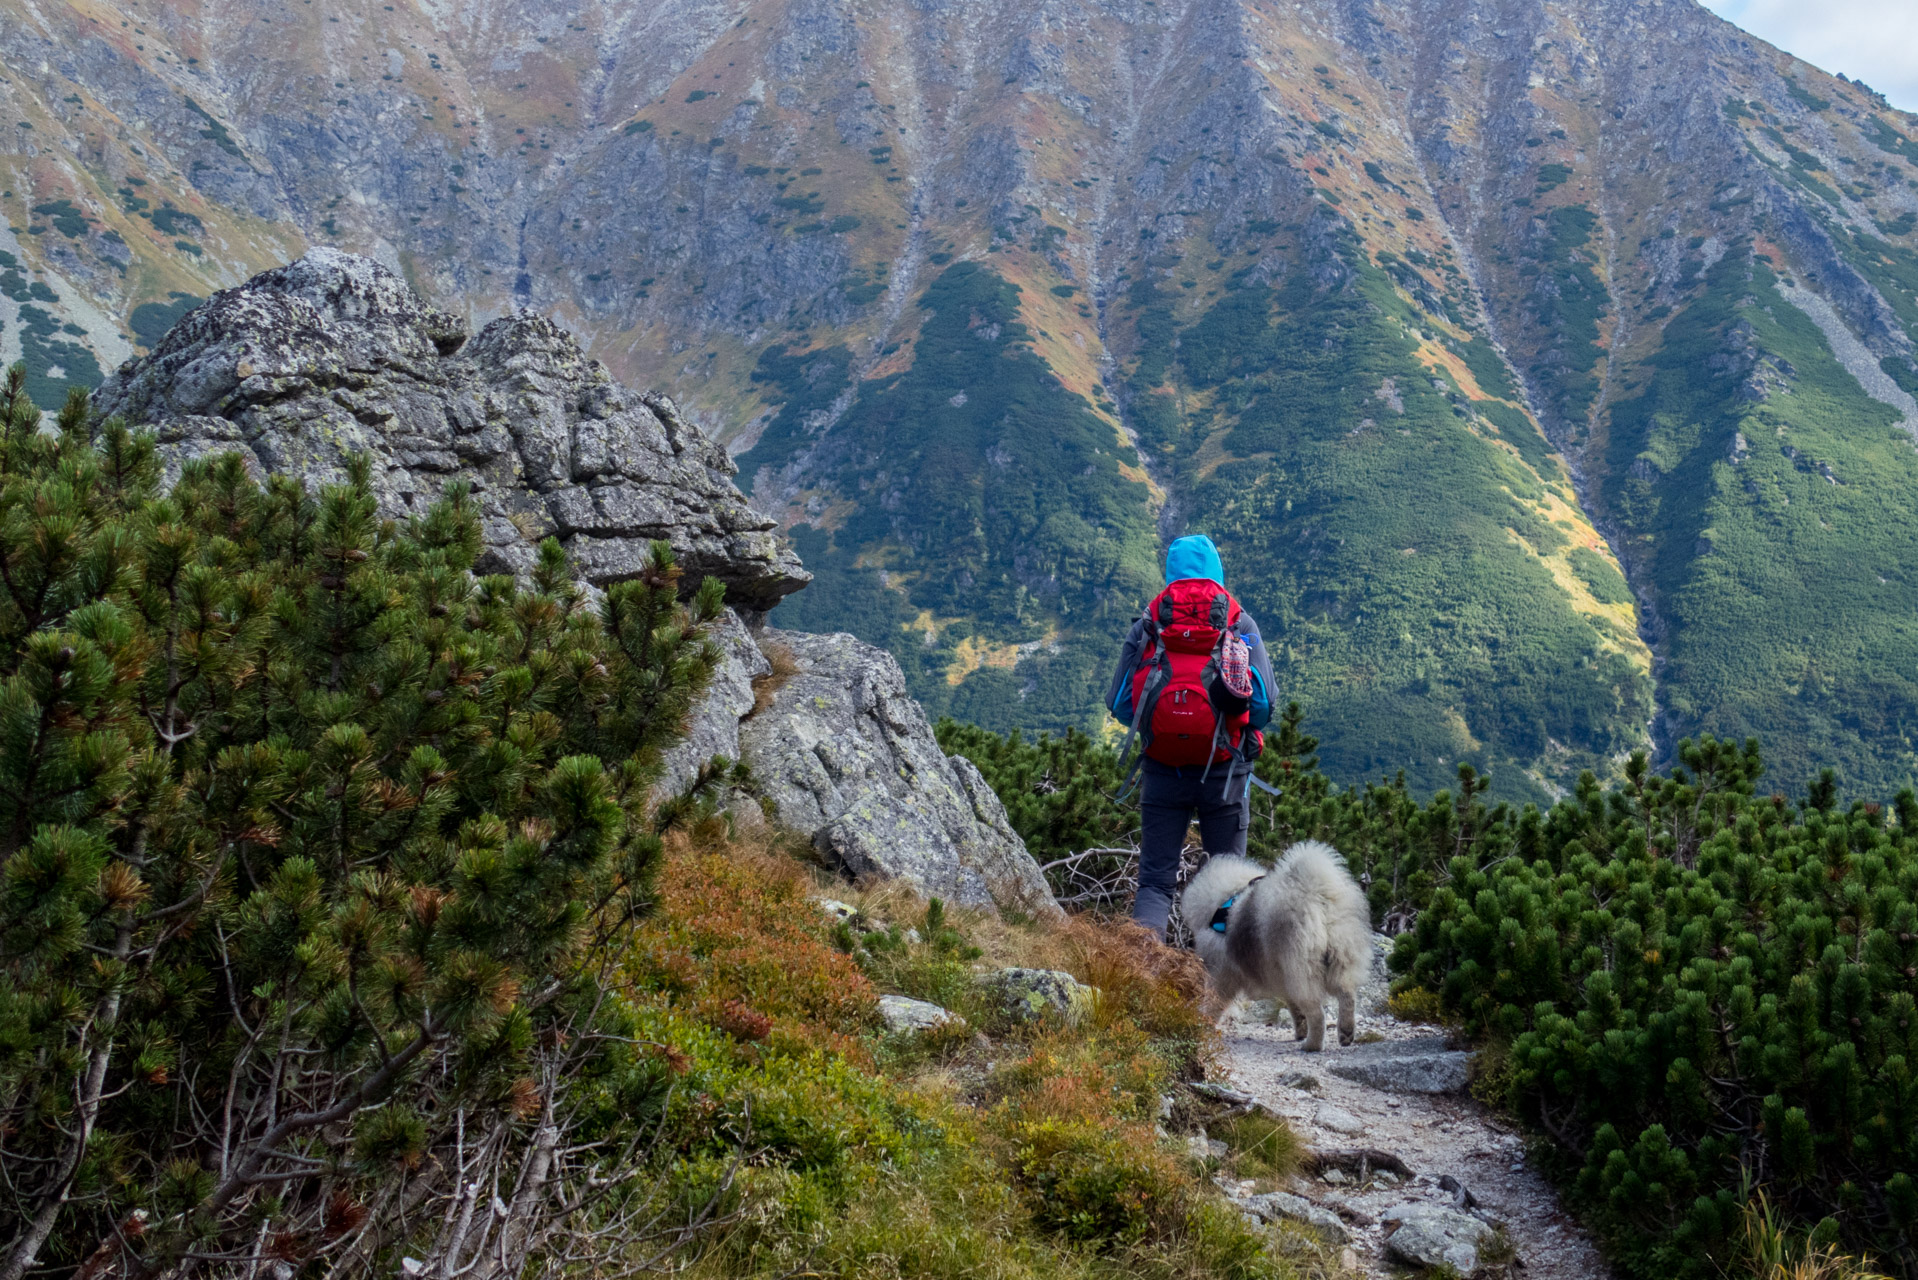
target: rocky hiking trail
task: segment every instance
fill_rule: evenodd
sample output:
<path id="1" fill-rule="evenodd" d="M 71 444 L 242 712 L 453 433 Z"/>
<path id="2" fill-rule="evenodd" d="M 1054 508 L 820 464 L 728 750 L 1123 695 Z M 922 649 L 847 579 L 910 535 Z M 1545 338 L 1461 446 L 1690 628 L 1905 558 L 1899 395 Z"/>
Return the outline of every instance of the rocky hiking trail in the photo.
<path id="1" fill-rule="evenodd" d="M 1293 1219 L 1345 1239 L 1363 1276 L 1402 1276 L 1408 1264 L 1449 1264 L 1461 1275 L 1524 1277 L 1528 1280 L 1605 1280 L 1613 1274 L 1582 1227 L 1564 1210 L 1554 1189 L 1526 1157 L 1524 1137 L 1514 1124 L 1480 1104 L 1466 1090 L 1470 1057 L 1432 1027 L 1408 1023 L 1386 1012 L 1384 955 L 1390 944 L 1380 937 L 1374 980 L 1359 993 L 1358 1042 L 1308 1055 L 1293 1037 L 1289 1015 L 1262 1002 L 1242 1004 L 1221 1025 L 1230 1069 L 1218 1096 L 1237 1095 L 1285 1118 L 1314 1156 L 1290 1185 L 1297 1194 L 1255 1195 L 1253 1185 L 1221 1180 L 1227 1194 L 1260 1217 Z"/>

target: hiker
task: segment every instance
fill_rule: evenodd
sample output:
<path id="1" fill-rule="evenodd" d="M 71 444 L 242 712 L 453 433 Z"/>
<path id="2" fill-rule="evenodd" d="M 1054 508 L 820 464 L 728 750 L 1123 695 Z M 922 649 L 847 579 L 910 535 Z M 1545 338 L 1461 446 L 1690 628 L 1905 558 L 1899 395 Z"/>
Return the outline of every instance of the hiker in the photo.
<path id="1" fill-rule="evenodd" d="M 1137 736 L 1142 827 L 1139 873 L 1132 918 L 1162 936 L 1169 922 L 1187 826 L 1195 814 L 1207 854 L 1245 853 L 1253 763 L 1263 746 L 1262 730 L 1271 717 L 1271 667 L 1255 621 L 1224 588 L 1222 563 L 1211 538 L 1196 534 L 1176 539 L 1166 552 L 1165 589 L 1149 603 L 1128 633 L 1106 701 L 1111 714 L 1129 726 L 1125 755 Z"/>

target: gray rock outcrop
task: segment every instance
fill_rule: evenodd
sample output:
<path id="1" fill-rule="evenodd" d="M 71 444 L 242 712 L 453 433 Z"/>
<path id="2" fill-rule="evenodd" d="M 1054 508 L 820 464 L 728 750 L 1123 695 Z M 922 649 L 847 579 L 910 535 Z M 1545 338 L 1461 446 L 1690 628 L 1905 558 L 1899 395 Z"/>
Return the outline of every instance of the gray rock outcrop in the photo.
<path id="1" fill-rule="evenodd" d="M 939 748 L 923 710 L 907 693 L 902 671 L 892 654 L 847 635 L 818 635 L 765 629 L 761 641 L 790 651 L 797 669 L 765 708 L 741 725 L 739 746 L 761 792 L 773 801 L 784 824 L 812 835 L 815 846 L 853 875 L 905 880 L 919 891 L 960 905 L 990 906 L 1050 917 L 1059 911 L 1033 858 L 1008 824 L 1003 807 L 968 762 L 947 757 Z"/>
<path id="2" fill-rule="evenodd" d="M 1470 1277 L 1478 1271 L 1482 1251 L 1497 1238 L 1495 1230 L 1480 1219 L 1449 1209 L 1428 1204 L 1411 1203 L 1388 1210 L 1382 1217 L 1391 1232 L 1386 1238 L 1386 1253 L 1399 1260 L 1417 1266 L 1429 1267 L 1450 1266 L 1461 1276 Z"/>
<path id="3" fill-rule="evenodd" d="M 425 511 L 451 481 L 469 484 L 482 514 L 481 572 L 527 572 L 540 540 L 557 536 L 584 580 L 602 587 L 643 573 L 655 539 L 673 545 L 688 592 L 707 576 L 725 583 L 727 606 L 711 634 L 722 656 L 713 684 L 665 761 L 660 794 L 681 790 L 714 755 L 750 761 L 782 823 L 810 835 L 854 874 L 900 879 L 959 904 L 997 906 L 1042 916 L 1058 914 L 1042 875 L 971 763 L 945 757 L 892 656 L 847 636 L 781 635 L 778 641 L 803 657 L 801 674 L 757 717 L 754 681 L 772 670 L 751 625 L 811 578 L 770 520 L 754 511 L 733 483 L 734 463 L 663 397 L 624 389 L 551 319 L 523 313 L 495 320 L 470 339 L 462 322 L 422 301 L 400 277 L 368 258 L 317 248 L 299 260 L 217 294 L 174 326 L 148 356 L 125 363 L 96 393 L 97 410 L 155 430 L 172 476 L 190 459 L 237 450 L 257 474 L 284 473 L 313 486 L 344 479 L 349 457 L 368 458 L 383 514 L 397 519 Z"/>
<path id="4" fill-rule="evenodd" d="M 471 340 L 459 320 L 426 304 L 401 278 L 367 258 L 323 248 L 215 296 L 175 325 L 149 356 L 126 363 L 98 390 L 96 408 L 155 428 L 171 463 L 239 449 L 262 472 L 290 474 L 312 485 L 341 479 L 349 455 L 367 455 L 385 515 L 400 517 L 426 509 L 450 480 L 469 482 L 483 514 L 483 570 L 512 572 L 531 568 L 541 538 L 558 536 L 588 581 L 603 586 L 641 573 L 653 539 L 671 542 L 690 586 L 708 575 L 725 581 L 729 605 L 762 612 L 811 579 L 770 521 L 753 510 L 732 482 L 735 468 L 725 451 L 684 420 L 668 398 L 625 390 L 554 321 L 524 312 L 493 321 Z"/>
<path id="5" fill-rule="evenodd" d="M 1091 1015 L 1096 991 L 1064 971 L 1043 969 L 1008 967 L 981 974 L 980 985 L 993 996 L 1005 1014 L 1017 1021 L 1033 1022 L 1055 1015 L 1075 1025 Z"/>
<path id="6" fill-rule="evenodd" d="M 740 723 L 755 705 L 754 680 L 769 673 L 771 665 L 736 612 L 730 608 L 724 611 L 708 634 L 722 655 L 707 693 L 689 719 L 683 739 L 665 754 L 658 794 L 671 795 L 683 790 L 696 776 L 701 766 L 718 754 L 736 762 L 741 758 Z"/>

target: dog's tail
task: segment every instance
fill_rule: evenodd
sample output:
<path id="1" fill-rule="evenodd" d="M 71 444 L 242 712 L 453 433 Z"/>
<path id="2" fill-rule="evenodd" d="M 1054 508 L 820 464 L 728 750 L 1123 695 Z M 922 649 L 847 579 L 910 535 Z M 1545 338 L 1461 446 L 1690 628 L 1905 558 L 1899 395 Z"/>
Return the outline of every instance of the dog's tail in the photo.
<path id="1" fill-rule="evenodd" d="M 1320 841 L 1303 841 L 1290 847 L 1275 866 L 1275 874 L 1287 881 L 1288 892 L 1308 897 L 1322 905 L 1327 945 L 1325 959 L 1328 984 L 1334 990 L 1355 988 L 1370 976 L 1372 962 L 1371 919 L 1369 904 L 1341 855 L 1332 847 Z"/>

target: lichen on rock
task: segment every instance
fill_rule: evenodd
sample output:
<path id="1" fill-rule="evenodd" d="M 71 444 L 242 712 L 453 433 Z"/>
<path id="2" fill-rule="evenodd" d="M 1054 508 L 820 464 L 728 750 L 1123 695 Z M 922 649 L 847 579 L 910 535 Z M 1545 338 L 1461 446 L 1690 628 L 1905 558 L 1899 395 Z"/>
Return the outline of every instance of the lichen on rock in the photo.
<path id="1" fill-rule="evenodd" d="M 1014 967 L 995 970 L 981 976 L 981 985 L 997 999 L 1004 1013 L 1017 1021 L 1033 1022 L 1055 1015 L 1075 1025 L 1091 1015 L 1096 994 L 1095 989 L 1079 982 L 1071 974 L 1057 970 Z"/>

